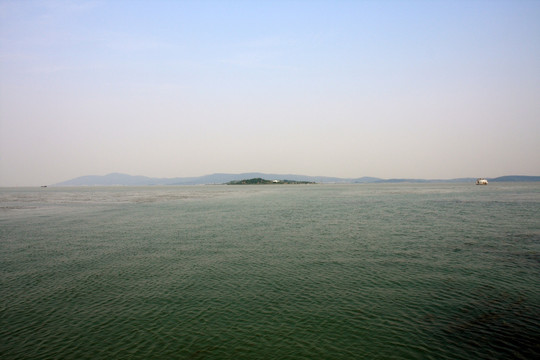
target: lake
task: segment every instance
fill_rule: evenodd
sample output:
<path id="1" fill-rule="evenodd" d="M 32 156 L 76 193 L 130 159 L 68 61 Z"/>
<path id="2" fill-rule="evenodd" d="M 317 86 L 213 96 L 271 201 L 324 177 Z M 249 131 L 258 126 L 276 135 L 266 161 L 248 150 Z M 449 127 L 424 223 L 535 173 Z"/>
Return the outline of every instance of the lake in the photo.
<path id="1" fill-rule="evenodd" d="M 0 358 L 5 359 L 112 359 L 264 359 L 531 359 L 540 357 L 540 183 L 491 183 L 485 187 L 462 183 L 413 184 L 297 185 L 0 188 Z"/>

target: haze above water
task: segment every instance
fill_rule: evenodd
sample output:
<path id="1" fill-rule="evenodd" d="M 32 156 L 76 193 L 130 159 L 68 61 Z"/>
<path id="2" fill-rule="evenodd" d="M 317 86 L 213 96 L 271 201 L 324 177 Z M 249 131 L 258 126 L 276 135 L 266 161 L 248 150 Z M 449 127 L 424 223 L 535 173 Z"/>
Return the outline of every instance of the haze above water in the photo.
<path id="1" fill-rule="evenodd" d="M 447 179 L 465 177 L 494 177 L 511 174 L 538 175 L 540 168 L 540 103 L 537 98 L 540 91 L 540 2 L 536 1 L 276 1 L 1 1 L 0 6 L 0 187 L 51 184 L 80 176 L 117 172 L 163 178 L 251 172 L 306 174 L 314 176 Z"/>

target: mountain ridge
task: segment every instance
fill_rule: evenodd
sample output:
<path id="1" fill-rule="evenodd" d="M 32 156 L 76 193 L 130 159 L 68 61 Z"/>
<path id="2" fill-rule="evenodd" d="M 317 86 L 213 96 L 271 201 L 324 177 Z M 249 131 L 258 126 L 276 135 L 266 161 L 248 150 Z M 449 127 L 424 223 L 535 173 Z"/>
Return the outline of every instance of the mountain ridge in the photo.
<path id="1" fill-rule="evenodd" d="M 473 182 L 476 178 L 432 179 L 415 179 L 399 178 L 385 179 L 373 177 L 345 178 L 321 176 L 312 176 L 292 174 L 278 174 L 254 172 L 236 174 L 222 173 L 217 173 L 195 177 L 156 178 L 138 175 L 137 176 L 119 173 L 112 173 L 105 175 L 86 175 L 51 185 L 54 186 L 138 186 L 161 185 L 200 185 L 223 184 L 232 181 L 236 181 L 253 178 L 257 178 L 299 181 L 306 181 L 320 183 L 392 183 L 420 183 L 455 182 Z M 488 178 L 488 181 L 498 182 L 503 181 L 521 182 L 526 181 L 540 181 L 540 176 L 509 175 L 495 178 Z"/>

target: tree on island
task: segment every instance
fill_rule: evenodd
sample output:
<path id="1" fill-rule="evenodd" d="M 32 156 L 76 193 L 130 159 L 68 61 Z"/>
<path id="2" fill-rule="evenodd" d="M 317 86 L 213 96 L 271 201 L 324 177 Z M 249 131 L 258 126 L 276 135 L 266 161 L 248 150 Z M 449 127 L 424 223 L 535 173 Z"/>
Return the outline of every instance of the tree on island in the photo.
<path id="1" fill-rule="evenodd" d="M 229 185 L 262 185 L 283 184 L 315 184 L 315 182 L 302 181 L 286 180 L 269 180 L 261 178 L 253 178 L 251 179 L 247 179 L 227 182 L 226 184 Z"/>

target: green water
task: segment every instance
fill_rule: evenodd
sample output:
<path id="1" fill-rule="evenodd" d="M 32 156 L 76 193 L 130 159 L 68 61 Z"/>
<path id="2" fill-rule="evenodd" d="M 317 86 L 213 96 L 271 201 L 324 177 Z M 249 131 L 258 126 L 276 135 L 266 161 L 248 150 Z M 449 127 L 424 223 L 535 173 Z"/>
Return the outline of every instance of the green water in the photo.
<path id="1" fill-rule="evenodd" d="M 467 184 L 424 184 L 229 186 L 0 189 L 0 359 L 119 359 L 472 359 L 531 359 L 540 357 L 540 183 L 494 183 L 484 187 Z"/>

